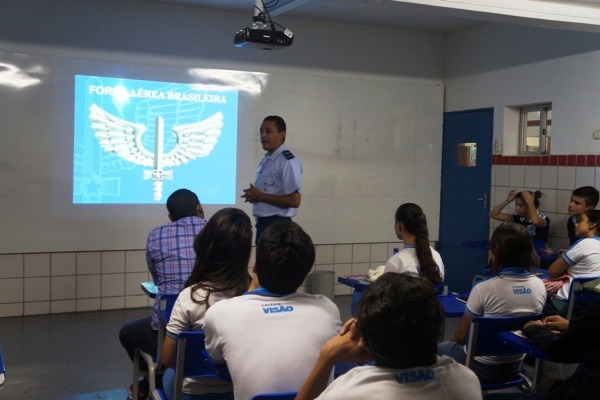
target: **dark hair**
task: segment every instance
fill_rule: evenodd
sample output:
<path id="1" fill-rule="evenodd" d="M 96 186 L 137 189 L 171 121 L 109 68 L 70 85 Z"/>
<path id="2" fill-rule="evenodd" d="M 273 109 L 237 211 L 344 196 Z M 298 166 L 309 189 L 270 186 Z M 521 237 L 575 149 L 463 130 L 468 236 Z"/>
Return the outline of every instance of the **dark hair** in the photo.
<path id="1" fill-rule="evenodd" d="M 587 206 L 591 206 L 595 208 L 599 201 L 600 196 L 598 190 L 593 187 L 589 186 L 584 186 L 576 189 L 572 191 L 572 196 L 575 196 L 583 198 Z"/>
<path id="2" fill-rule="evenodd" d="M 433 258 L 429 241 L 428 230 L 426 217 L 421 207 L 413 203 L 406 203 L 399 206 L 395 214 L 395 218 L 396 222 L 401 222 L 406 230 L 415 236 L 416 240 L 415 246 L 421 275 L 428 279 L 434 284 L 439 284 L 442 280 L 438 267 Z"/>
<path id="3" fill-rule="evenodd" d="M 358 329 L 367 349 L 378 365 L 390 368 L 410 368 L 418 366 L 428 366 L 436 363 L 437 341 L 440 335 L 444 315 L 444 311 L 435 294 L 434 288 L 431 283 L 412 274 L 387 272 L 383 274 L 365 290 L 357 309 L 357 319 Z"/>
<path id="4" fill-rule="evenodd" d="M 313 266 L 315 259 L 315 248 L 309 235 L 296 223 L 289 221 L 278 221 L 267 228 L 259 238 L 256 249 L 256 272 L 260 286 L 274 294 L 285 295 L 295 292 L 301 285 Z"/>
<path id="5" fill-rule="evenodd" d="M 596 234 L 597 236 L 600 231 L 600 210 L 596 210 L 595 209 L 591 210 L 587 210 L 583 213 L 587 216 L 589 223 L 596 224 Z"/>
<path id="6" fill-rule="evenodd" d="M 534 191 L 536 192 L 528 191 L 528 192 L 532 194 L 533 198 L 534 205 L 537 211 L 540 205 L 539 198 L 541 198 L 543 194 L 542 193 L 540 190 Z M 515 198 L 523 198 L 522 191 L 516 194 Z"/>
<path id="7" fill-rule="evenodd" d="M 277 128 L 278 132 L 286 131 L 286 124 L 283 118 L 279 116 L 271 115 L 264 118 L 263 121 L 270 121 L 274 122 Z"/>
<path id="8" fill-rule="evenodd" d="M 194 267 L 184 286 L 191 287 L 191 300 L 199 304 L 208 304 L 208 298 L 212 292 L 228 291 L 234 289 L 236 296 L 245 292 L 249 286 L 251 278 L 248 271 L 248 266 L 251 254 L 252 240 L 252 227 L 250 219 L 244 211 L 234 208 L 224 208 L 213 215 L 196 237 L 194 243 L 194 249 L 196 253 L 196 259 Z M 194 293 L 200 289 L 207 291 L 206 297 L 200 300 L 194 299 Z"/>
<path id="9" fill-rule="evenodd" d="M 187 189 L 179 189 L 172 193 L 167 200 L 166 206 L 172 220 L 175 221 L 185 217 L 194 216 L 198 215 L 198 206 L 200 203 L 196 194 Z"/>
<path id="10" fill-rule="evenodd" d="M 496 274 L 501 268 L 506 266 L 517 267 L 528 269 L 536 268 L 539 264 L 539 258 L 534 249 L 531 237 L 526 228 L 522 225 L 511 222 L 506 222 L 495 229 L 490 240 L 490 249 L 493 255 L 493 260 L 491 272 Z"/>

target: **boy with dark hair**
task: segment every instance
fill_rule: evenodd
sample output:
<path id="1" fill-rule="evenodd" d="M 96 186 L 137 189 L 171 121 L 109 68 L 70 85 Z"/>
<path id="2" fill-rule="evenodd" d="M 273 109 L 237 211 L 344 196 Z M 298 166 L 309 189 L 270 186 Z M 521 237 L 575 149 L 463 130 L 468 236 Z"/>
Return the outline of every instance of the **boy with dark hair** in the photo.
<path id="1" fill-rule="evenodd" d="M 295 400 L 320 399 L 439 399 L 443 398 L 469 400 L 482 398 L 480 383 L 473 372 L 448 357 L 438 357 L 436 345 L 445 313 L 435 295 L 433 286 L 425 280 L 411 274 L 385 273 L 366 290 L 358 306 L 357 318 L 347 321 L 341 332 L 322 347 L 316 363 Z M 327 379 L 334 365 L 340 362 L 363 362 L 373 360 L 375 364 L 356 367 L 338 378 L 327 387 Z"/>
<path id="2" fill-rule="evenodd" d="M 226 362 L 233 382 L 235 399 L 245 400 L 262 393 L 297 391 L 308 374 L 321 346 L 340 329 L 341 324 L 338 307 L 325 296 L 296 292 L 310 271 L 315 259 L 315 250 L 311 239 L 296 222 L 278 221 L 266 229 L 258 241 L 254 269 L 257 288 L 241 296 L 217 302 L 207 310 L 204 324 L 206 348 L 211 358 L 218 363 Z"/>
<path id="3" fill-rule="evenodd" d="M 590 186 L 583 186 L 574 190 L 571 195 L 568 207 L 568 211 L 571 216 L 568 220 L 567 225 L 567 229 L 570 245 L 573 245 L 579 238 L 575 235 L 575 225 L 577 217 L 582 214 L 587 210 L 594 209 L 598 204 L 600 196 L 598 190 Z"/>

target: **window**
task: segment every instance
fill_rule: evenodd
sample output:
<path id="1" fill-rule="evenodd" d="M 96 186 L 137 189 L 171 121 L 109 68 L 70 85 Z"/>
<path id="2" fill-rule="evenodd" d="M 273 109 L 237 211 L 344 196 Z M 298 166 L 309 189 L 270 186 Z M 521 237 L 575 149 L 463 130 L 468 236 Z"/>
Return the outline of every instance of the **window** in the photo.
<path id="1" fill-rule="evenodd" d="M 520 108 L 520 145 L 519 154 L 550 154 L 551 134 L 552 110 L 551 104 L 540 105 L 524 107 Z"/>

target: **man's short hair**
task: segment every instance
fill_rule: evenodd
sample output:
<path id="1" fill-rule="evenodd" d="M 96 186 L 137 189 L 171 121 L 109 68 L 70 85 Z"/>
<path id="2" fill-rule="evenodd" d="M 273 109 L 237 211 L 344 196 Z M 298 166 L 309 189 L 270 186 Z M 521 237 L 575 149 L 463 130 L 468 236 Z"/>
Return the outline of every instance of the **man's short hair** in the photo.
<path id="1" fill-rule="evenodd" d="M 266 229 L 259 238 L 256 249 L 256 271 L 260 286 L 274 294 L 285 295 L 295 292 L 302 284 L 313 266 L 315 259 L 315 249 L 311 238 L 298 224 L 290 221 L 277 221 Z"/>
<path id="2" fill-rule="evenodd" d="M 408 368 L 433 365 L 437 358 L 437 342 L 440 335 L 444 314 L 443 309 L 437 298 L 433 285 L 427 280 L 409 273 L 386 272 L 366 289 L 358 305 L 357 314 L 358 329 L 368 351 L 379 366 L 391 368 Z"/>
<path id="3" fill-rule="evenodd" d="M 263 121 L 270 121 L 274 122 L 279 132 L 286 131 L 286 124 L 283 118 L 279 116 L 271 115 L 266 117 L 265 117 Z"/>
<path id="4" fill-rule="evenodd" d="M 198 215 L 198 206 L 200 203 L 196 194 L 187 189 L 179 189 L 172 193 L 167 200 L 166 206 L 173 222 L 182 218 L 192 216 Z"/>
<path id="5" fill-rule="evenodd" d="M 591 206 L 594 208 L 596 207 L 599 201 L 600 197 L 598 190 L 591 186 L 584 186 L 576 189 L 572 192 L 572 196 L 575 196 L 583 198 L 587 206 Z"/>

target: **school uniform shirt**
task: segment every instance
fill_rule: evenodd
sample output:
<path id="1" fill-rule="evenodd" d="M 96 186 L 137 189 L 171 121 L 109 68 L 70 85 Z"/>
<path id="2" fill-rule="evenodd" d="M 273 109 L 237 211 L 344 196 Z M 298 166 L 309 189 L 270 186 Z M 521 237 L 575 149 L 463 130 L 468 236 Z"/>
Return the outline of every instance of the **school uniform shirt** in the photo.
<path id="1" fill-rule="evenodd" d="M 177 298 L 172 310 L 169 321 L 166 328 L 166 335 L 175 340 L 178 334 L 184 331 L 202 331 L 204 328 L 204 321 L 206 310 L 218 301 L 230 298 L 234 296 L 234 289 L 227 292 L 211 292 L 208 300 L 208 304 L 199 304 L 193 301 L 191 297 L 191 287 L 184 288 Z M 221 393 L 232 392 L 233 388 L 231 383 L 227 382 L 215 377 L 216 378 L 185 378 L 183 384 L 182 392 L 184 393 L 197 395 L 209 393 Z M 196 301 L 203 301 L 206 297 L 206 290 L 199 289 L 194 292 L 193 296 Z"/>
<path id="2" fill-rule="evenodd" d="M 311 370 L 323 345 L 338 333 L 341 328 L 340 314 L 336 305 L 325 296 L 302 293 L 294 293 L 283 296 L 274 295 L 261 287 L 241 296 L 218 302 L 209 308 L 206 314 L 204 327 L 206 348 L 211 358 L 217 362 L 226 362 L 234 384 L 234 396 L 236 400 L 248 400 L 259 393 L 298 391 Z"/>
<path id="3" fill-rule="evenodd" d="M 395 369 L 373 366 L 366 366 L 356 367 L 334 380 L 316 399 L 320 400 L 349 400 L 382 399 L 411 400 L 415 399 L 426 400 L 453 399 L 470 400 L 483 399 L 479 380 L 471 370 L 448 357 L 443 356 L 438 358 L 434 365 L 427 367 L 419 367 L 408 369 Z"/>
<path id="4" fill-rule="evenodd" d="M 298 156 L 294 154 L 283 144 L 269 156 L 268 152 L 261 160 L 257 169 L 254 185 L 256 188 L 268 194 L 275 195 L 288 195 L 301 190 L 301 178 L 303 170 L 301 161 Z M 297 208 L 283 208 L 264 202 L 257 202 L 253 204 L 253 215 L 256 217 L 267 217 L 271 216 L 290 217 L 296 216 Z"/>
<path id="5" fill-rule="evenodd" d="M 515 214 L 512 215 L 512 222 L 522 225 L 526 228 L 532 239 L 535 243 L 537 241 L 547 243 L 548 241 L 549 229 L 550 221 L 548 217 L 542 213 L 537 211 L 538 216 L 543 219 L 545 223 L 544 227 L 539 227 L 535 226 L 529 218 L 525 217 Z"/>
<path id="6" fill-rule="evenodd" d="M 182 289 L 194 266 L 196 256 L 193 245 L 196 236 L 205 225 L 207 221 L 197 216 L 190 216 L 153 228 L 147 237 L 146 256 L 147 265 L 158 291 L 154 304 L 154 313 L 151 324 L 154 330 L 159 330 L 158 313 L 160 305 L 160 299 L 163 294 L 178 294 Z"/>
<path id="7" fill-rule="evenodd" d="M 489 277 L 477 283 L 472 289 L 466 304 L 465 312 L 473 318 L 478 317 L 523 316 L 542 312 L 546 299 L 546 289 L 541 279 L 522 268 L 505 267 L 497 274 Z M 485 364 L 499 364 L 516 362 L 524 358 L 524 355 L 510 355 L 508 356 L 479 356 L 474 358 L 478 361 Z"/>
<path id="8" fill-rule="evenodd" d="M 417 257 L 415 245 L 405 245 L 403 249 L 391 257 L 385 264 L 384 272 L 408 273 L 412 273 L 417 275 L 421 275 L 420 271 L 419 262 Z M 438 267 L 442 281 L 444 278 L 445 270 L 440 254 L 434 249 L 430 247 L 434 261 Z"/>
<path id="9" fill-rule="evenodd" d="M 581 239 L 563 253 L 562 257 L 569 266 L 566 272 L 571 279 L 560 288 L 555 297 L 562 300 L 568 300 L 571 282 L 572 279 L 584 277 L 595 277 L 600 276 L 600 237 L 594 237 Z"/>

